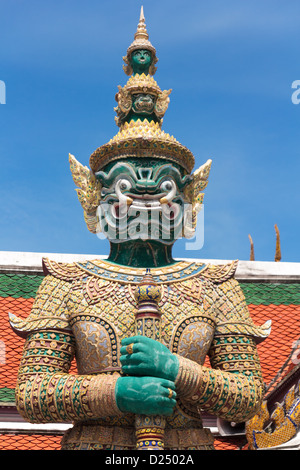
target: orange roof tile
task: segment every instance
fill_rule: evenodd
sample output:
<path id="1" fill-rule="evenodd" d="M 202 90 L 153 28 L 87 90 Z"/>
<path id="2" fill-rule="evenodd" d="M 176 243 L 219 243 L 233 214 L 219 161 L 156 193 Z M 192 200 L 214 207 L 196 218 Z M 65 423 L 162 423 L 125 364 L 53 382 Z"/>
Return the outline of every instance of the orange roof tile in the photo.
<path id="1" fill-rule="evenodd" d="M 229 438 L 227 437 L 221 438 L 223 437 L 217 437 L 214 442 L 214 446 L 216 450 L 241 450 L 241 447 L 244 440 L 242 440 L 238 437 L 234 438 L 234 437 Z"/>
<path id="2" fill-rule="evenodd" d="M 268 305 L 257 305 L 249 304 L 249 311 L 255 323 L 260 324 L 269 319 L 273 321 L 270 336 L 258 345 L 258 349 L 264 380 L 267 385 L 271 382 L 282 367 L 290 355 L 293 347 L 300 336 L 300 305 L 276 305 L 272 304 Z M 297 364 L 290 361 L 288 366 L 293 367 Z"/>
<path id="3" fill-rule="evenodd" d="M 60 450 L 61 447 L 60 444 L 62 436 L 58 435 L 26 434 L 12 434 L 0 434 L 0 450 Z"/>

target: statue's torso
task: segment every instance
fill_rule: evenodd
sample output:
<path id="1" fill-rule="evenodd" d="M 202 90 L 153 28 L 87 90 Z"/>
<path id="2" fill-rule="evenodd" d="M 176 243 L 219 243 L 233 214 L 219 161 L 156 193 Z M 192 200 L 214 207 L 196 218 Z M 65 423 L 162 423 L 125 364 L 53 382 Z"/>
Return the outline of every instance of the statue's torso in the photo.
<path id="1" fill-rule="evenodd" d="M 76 341 L 76 360 L 79 374 L 90 374 L 102 372 L 112 373 L 116 371 L 120 372 L 120 345 L 123 338 L 135 335 L 135 316 L 137 305 L 134 294 L 138 279 L 134 274 L 143 275 L 144 270 L 125 269 L 117 266 L 111 266 L 109 271 L 100 263 L 97 268 L 89 264 L 85 277 L 73 283 L 68 302 L 69 322 Z M 214 335 L 215 325 L 213 305 L 215 295 L 212 283 L 196 275 L 205 267 L 196 264 L 192 269 L 187 263 L 178 263 L 175 267 L 151 270 L 159 285 L 162 293 L 158 306 L 161 312 L 161 341 L 173 352 L 191 359 L 199 364 L 203 364 Z M 168 439 L 172 448 L 176 447 L 177 440 L 199 441 L 210 439 L 202 428 L 202 422 L 200 413 L 196 419 L 186 414 L 178 406 L 171 417 L 167 417 Z M 134 431 L 134 416 L 129 414 L 112 421 L 120 433 L 126 430 L 128 440 Z M 81 438 L 92 429 L 91 425 L 77 423 Z M 204 437 L 191 437 L 189 433 L 204 433 Z M 97 419 L 97 425 L 101 427 L 109 423 Z"/>
<path id="2" fill-rule="evenodd" d="M 124 275 L 122 280 L 116 279 L 105 279 L 100 271 L 97 276 L 89 274 L 76 283 L 71 291 L 67 306 L 70 316 L 69 321 L 76 340 L 77 350 L 77 361 L 79 373 L 84 374 L 113 370 L 120 367 L 119 357 L 120 341 L 135 334 L 135 314 L 137 307 L 134 295 L 135 284 L 132 273 Z M 193 270 L 173 270 L 172 277 L 175 273 L 175 282 L 168 280 L 165 268 L 160 276 L 160 285 L 162 297 L 158 305 L 162 314 L 161 319 L 161 340 L 169 349 L 202 365 L 214 335 L 214 317 L 213 302 L 214 292 L 210 282 L 195 276 L 191 277 Z"/>

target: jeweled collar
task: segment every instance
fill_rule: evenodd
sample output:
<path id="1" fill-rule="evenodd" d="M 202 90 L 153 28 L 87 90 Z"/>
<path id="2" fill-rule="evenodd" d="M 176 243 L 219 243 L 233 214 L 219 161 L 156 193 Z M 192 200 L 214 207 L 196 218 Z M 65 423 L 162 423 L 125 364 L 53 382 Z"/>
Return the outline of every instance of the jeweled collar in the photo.
<path id="1" fill-rule="evenodd" d="M 141 281 L 146 271 L 146 268 L 136 268 L 118 265 L 104 260 L 92 260 L 94 261 L 80 262 L 75 263 L 77 266 L 89 274 L 94 276 L 98 276 L 106 280 L 114 280 L 123 283 L 130 283 L 135 284 Z M 164 283 L 180 281 L 193 277 L 205 268 L 206 265 L 202 263 L 184 261 L 180 261 L 171 265 L 158 268 L 151 268 L 151 273 L 154 279 L 158 283 Z"/>

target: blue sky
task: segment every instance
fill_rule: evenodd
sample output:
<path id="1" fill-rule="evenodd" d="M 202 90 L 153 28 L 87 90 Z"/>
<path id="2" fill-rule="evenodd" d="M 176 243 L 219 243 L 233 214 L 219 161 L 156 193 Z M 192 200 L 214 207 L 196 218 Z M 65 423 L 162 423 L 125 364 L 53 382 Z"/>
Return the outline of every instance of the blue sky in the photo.
<path id="1" fill-rule="evenodd" d="M 140 5 L 144 5 L 147 28 L 159 59 L 155 78 L 162 89 L 172 88 L 171 102 L 164 119 L 163 129 L 189 148 L 195 155 L 197 168 L 210 157 L 213 163 L 205 198 L 205 227 L 203 248 L 198 251 L 185 251 L 185 241 L 178 241 L 174 251 L 175 256 L 214 259 L 249 259 L 250 248 L 248 234 L 253 236 L 256 260 L 273 262 L 275 251 L 275 222 L 281 231 L 282 261 L 300 262 L 299 178 L 300 172 L 299 144 L 300 106 L 292 103 L 292 82 L 300 79 L 299 53 L 300 33 L 300 4 L 298 0 L 205 1 L 113 0 L 59 0 L 1 0 L 1 56 L 0 79 L 6 84 L 6 104 L 0 104 L 0 198 L 1 218 L 0 251 L 24 251 L 65 253 L 108 254 L 108 243 L 89 233 L 85 225 L 69 169 L 68 152 L 72 153 L 83 165 L 88 165 L 90 154 L 118 132 L 114 119 L 116 85 L 125 85 L 127 78 L 122 69 L 122 58 L 133 39 L 139 17 Z"/>

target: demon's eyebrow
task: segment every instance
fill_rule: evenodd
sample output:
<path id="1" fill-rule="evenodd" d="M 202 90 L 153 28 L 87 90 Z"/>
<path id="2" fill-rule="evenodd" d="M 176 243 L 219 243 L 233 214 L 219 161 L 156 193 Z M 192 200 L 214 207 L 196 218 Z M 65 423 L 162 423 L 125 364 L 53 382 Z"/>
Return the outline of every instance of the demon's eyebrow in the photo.
<path id="1" fill-rule="evenodd" d="M 137 179 L 136 173 L 133 167 L 128 163 L 116 163 L 109 171 L 107 174 L 105 171 L 100 171 L 95 173 L 96 176 L 99 181 L 105 186 L 110 186 L 113 182 L 117 176 L 119 176 L 123 173 L 131 177 L 136 181 Z"/>
<path id="2" fill-rule="evenodd" d="M 171 164 L 166 164 L 159 167 L 154 171 L 153 180 L 156 180 L 164 176 L 168 176 L 173 177 L 180 191 L 187 184 L 191 182 L 192 179 L 190 175 L 186 175 L 182 178 L 180 171 Z"/>

